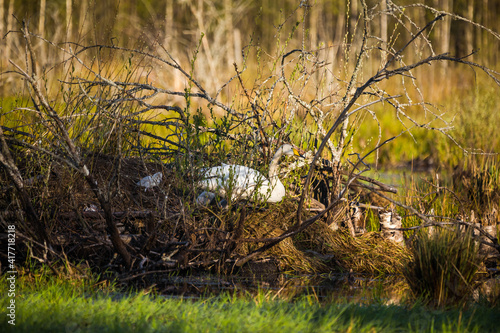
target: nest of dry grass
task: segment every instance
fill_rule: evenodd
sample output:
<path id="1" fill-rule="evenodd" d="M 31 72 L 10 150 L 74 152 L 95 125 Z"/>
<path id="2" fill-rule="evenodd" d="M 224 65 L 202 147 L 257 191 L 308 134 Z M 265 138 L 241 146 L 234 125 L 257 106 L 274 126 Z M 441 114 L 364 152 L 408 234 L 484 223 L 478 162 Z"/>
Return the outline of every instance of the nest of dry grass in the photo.
<path id="1" fill-rule="evenodd" d="M 409 254 L 406 248 L 399 246 L 393 242 L 383 239 L 378 232 L 370 232 L 358 237 L 352 237 L 347 230 L 341 229 L 334 231 L 325 223 L 320 221 L 311 226 L 298 236 L 296 238 L 295 243 L 299 249 L 312 249 L 319 252 L 324 257 L 332 257 L 328 262 L 327 269 L 337 269 L 374 274 L 386 274 L 399 273 L 402 266 L 409 258 Z"/>
<path id="2" fill-rule="evenodd" d="M 279 204 L 258 206 L 242 203 L 236 204 L 226 210 L 215 207 L 199 207 L 194 204 L 195 190 L 189 190 L 189 175 L 182 175 L 160 163 L 143 161 L 137 158 L 126 158 L 119 160 L 109 156 L 96 154 L 89 157 L 88 163 L 99 184 L 106 184 L 115 222 L 128 249 L 136 259 L 133 269 L 176 271 L 195 268 L 233 271 L 235 260 L 246 256 L 265 244 L 267 239 L 281 235 L 294 224 L 298 202 L 290 199 Z M 49 228 L 54 250 L 62 252 L 71 261 L 87 261 L 91 267 L 101 270 L 112 268 L 123 271 L 123 266 L 107 236 L 107 231 L 103 213 L 90 188 L 77 172 L 59 165 L 42 168 L 25 163 L 21 170 L 27 176 L 43 175 L 43 180 L 35 180 L 28 190 L 37 205 L 41 219 Z M 370 273 L 395 273 L 408 255 L 404 249 L 384 240 L 375 232 L 355 239 L 342 230 L 334 231 L 328 227 L 325 221 L 320 220 L 293 237 L 285 239 L 259 255 L 256 259 L 271 258 L 277 263 L 277 269 L 305 273 L 321 273 L 339 270 L 351 270 Z M 16 196 L 14 188 L 9 188 L 0 203 L 5 223 L 19 222 L 19 230 L 26 244 L 34 238 L 23 218 L 22 208 L 11 201 Z M 160 186 L 146 191 L 135 184 L 140 178 L 162 171 L 163 177 Z M 312 217 L 315 213 L 305 211 L 304 218 Z"/>

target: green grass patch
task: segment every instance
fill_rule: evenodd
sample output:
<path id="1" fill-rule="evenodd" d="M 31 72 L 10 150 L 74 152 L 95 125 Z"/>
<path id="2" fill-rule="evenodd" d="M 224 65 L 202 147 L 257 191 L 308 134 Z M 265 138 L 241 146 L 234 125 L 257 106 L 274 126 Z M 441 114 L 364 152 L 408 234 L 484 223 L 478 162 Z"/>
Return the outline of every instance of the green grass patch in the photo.
<path id="1" fill-rule="evenodd" d="M 373 154 L 367 158 L 367 162 L 374 163 L 376 156 L 382 165 L 391 165 L 415 159 L 431 158 L 443 168 L 473 163 L 485 157 L 480 153 L 498 153 L 500 149 L 500 142 L 497 126 L 500 122 L 500 114 L 493 111 L 500 101 L 500 97 L 495 86 L 487 85 L 487 81 L 478 83 L 471 89 L 464 89 L 454 88 L 451 94 L 440 98 L 436 105 L 439 109 L 438 114 L 445 113 L 442 118 L 449 122 L 449 126 L 436 119 L 418 107 L 413 107 L 405 112 L 420 124 L 428 124 L 432 128 L 447 128 L 445 132 L 455 139 L 455 142 L 439 131 L 417 127 L 403 116 L 397 117 L 395 111 L 383 104 L 376 104 L 371 111 L 377 116 L 375 121 L 372 114 L 366 113 L 359 118 L 360 126 L 356 126 L 356 135 L 352 143 L 352 150 L 356 152 L 367 152 L 375 147 L 377 143 L 401 134 L 406 129 L 411 129 L 383 147 L 377 155 Z M 498 162 L 498 156 L 488 156 L 494 159 Z"/>
<path id="2" fill-rule="evenodd" d="M 226 294 L 194 300 L 146 295 L 139 293 L 119 293 L 114 291 L 112 287 L 102 288 L 96 282 L 64 281 L 53 278 L 24 281 L 22 277 L 18 282 L 16 293 L 16 326 L 8 325 L 5 311 L 9 299 L 6 293 L 2 293 L 0 300 L 2 310 L 1 323 L 4 332 L 58 332 L 62 331 L 87 332 L 153 332 L 157 331 L 180 332 L 220 331 L 229 332 L 329 332 L 333 331 L 372 332 L 429 332 L 442 331 L 465 332 L 480 332 L 495 331 L 497 327 L 498 309 L 486 307 L 473 307 L 466 309 L 430 310 L 421 305 L 407 306 L 362 305 L 351 303 L 345 303 L 321 305 L 309 298 L 301 298 L 292 302 L 279 299 L 264 293 L 253 296 L 236 297 Z M 6 276 L 2 276 L 1 283 L 6 284 Z"/>

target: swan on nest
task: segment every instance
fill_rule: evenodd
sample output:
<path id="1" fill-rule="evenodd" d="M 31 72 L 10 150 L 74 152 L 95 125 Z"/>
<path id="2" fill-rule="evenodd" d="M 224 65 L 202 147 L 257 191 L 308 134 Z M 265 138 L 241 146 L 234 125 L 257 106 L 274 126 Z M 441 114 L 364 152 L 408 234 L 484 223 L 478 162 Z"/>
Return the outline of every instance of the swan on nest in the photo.
<path id="1" fill-rule="evenodd" d="M 280 202 L 285 195 L 285 188 L 278 177 L 278 164 L 279 160 L 283 155 L 292 156 L 301 156 L 295 147 L 290 144 L 285 144 L 278 149 L 272 159 L 269 166 L 269 178 L 267 178 L 258 171 L 249 167 L 240 165 L 231 165 L 223 163 L 219 166 L 214 167 L 203 170 L 203 180 L 199 181 L 197 186 L 205 190 L 195 202 L 202 204 L 207 202 L 207 191 L 214 192 L 225 198 L 231 192 L 231 201 L 244 199 L 253 201 L 274 203 Z"/>

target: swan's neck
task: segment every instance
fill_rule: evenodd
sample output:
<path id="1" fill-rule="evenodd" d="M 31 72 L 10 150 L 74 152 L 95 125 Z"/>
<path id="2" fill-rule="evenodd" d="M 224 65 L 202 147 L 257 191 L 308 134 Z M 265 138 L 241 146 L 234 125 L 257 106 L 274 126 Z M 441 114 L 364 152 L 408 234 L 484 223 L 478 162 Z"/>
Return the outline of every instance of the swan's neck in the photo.
<path id="1" fill-rule="evenodd" d="M 269 168 L 269 180 L 273 188 L 274 186 L 278 184 L 282 184 L 278 177 L 278 163 L 283 153 L 283 151 L 281 148 L 277 150 L 270 163 Z"/>
<path id="2" fill-rule="evenodd" d="M 270 164 L 269 169 L 269 180 L 271 188 L 271 192 L 267 198 L 267 202 L 278 202 L 282 199 L 285 194 L 285 187 L 281 182 L 278 176 L 278 164 L 279 160 L 283 153 L 282 149 L 279 149 L 274 156 Z"/>

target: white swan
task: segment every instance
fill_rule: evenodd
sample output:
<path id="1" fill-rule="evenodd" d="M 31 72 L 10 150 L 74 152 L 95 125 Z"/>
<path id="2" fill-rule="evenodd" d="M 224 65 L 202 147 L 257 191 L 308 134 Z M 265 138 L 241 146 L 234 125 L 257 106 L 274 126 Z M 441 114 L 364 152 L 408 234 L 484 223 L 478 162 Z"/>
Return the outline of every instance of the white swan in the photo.
<path id="1" fill-rule="evenodd" d="M 277 150 L 271 161 L 269 168 L 269 179 L 266 179 L 259 171 L 245 166 L 237 165 L 230 165 L 222 163 L 222 165 L 203 170 L 203 180 L 198 182 L 198 187 L 202 188 L 207 191 L 216 192 L 221 196 L 226 197 L 228 193 L 231 193 L 231 201 L 245 199 L 260 202 L 264 202 L 275 203 L 281 201 L 285 194 L 285 188 L 278 177 L 278 161 L 283 155 L 292 156 L 301 156 L 295 147 L 289 144 L 285 144 Z M 198 197 L 196 201 L 199 203 L 206 202 L 207 193 L 203 192 L 200 196 L 204 198 Z"/>

